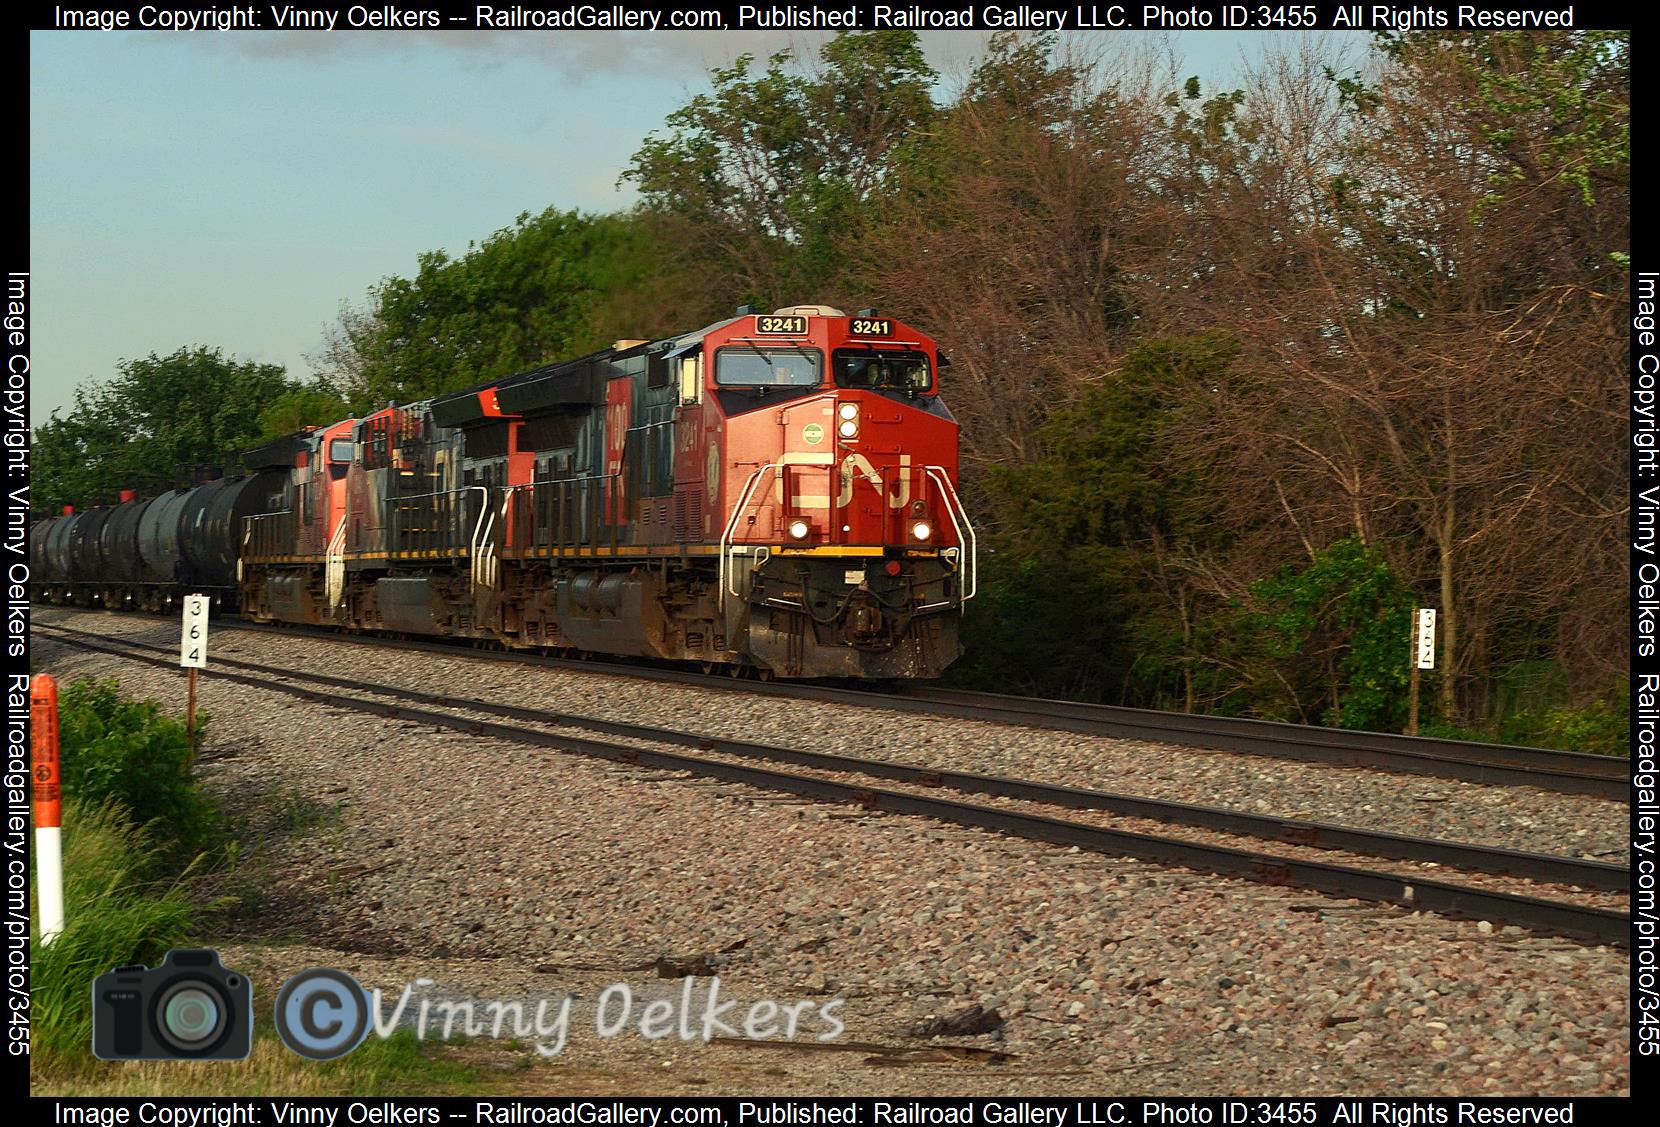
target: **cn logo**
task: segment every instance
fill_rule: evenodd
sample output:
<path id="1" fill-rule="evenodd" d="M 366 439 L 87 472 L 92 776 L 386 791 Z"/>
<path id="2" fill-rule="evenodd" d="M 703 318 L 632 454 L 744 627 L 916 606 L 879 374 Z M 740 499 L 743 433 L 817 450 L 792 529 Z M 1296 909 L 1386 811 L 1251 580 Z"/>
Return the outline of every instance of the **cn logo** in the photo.
<path id="1" fill-rule="evenodd" d="M 867 481 L 881 495 L 885 497 L 888 509 L 902 509 L 910 500 L 910 454 L 901 454 L 896 468 L 894 488 L 890 491 L 885 489 L 881 471 L 877 470 L 863 453 L 849 453 L 840 464 L 840 488 L 837 499 L 837 507 L 844 507 L 852 502 L 856 481 Z"/>

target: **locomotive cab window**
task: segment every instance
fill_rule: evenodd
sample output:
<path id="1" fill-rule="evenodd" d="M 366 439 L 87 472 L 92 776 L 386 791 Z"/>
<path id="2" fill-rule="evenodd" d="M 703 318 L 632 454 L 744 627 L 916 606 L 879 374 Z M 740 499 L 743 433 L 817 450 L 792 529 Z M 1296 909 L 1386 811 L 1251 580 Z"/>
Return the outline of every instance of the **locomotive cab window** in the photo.
<path id="1" fill-rule="evenodd" d="M 354 442 L 350 439 L 335 439 L 328 444 L 327 470 L 330 480 L 339 480 L 345 477 L 354 452 Z"/>
<path id="2" fill-rule="evenodd" d="M 838 350 L 832 355 L 836 386 L 844 388 L 889 389 L 918 393 L 927 392 L 933 383 L 927 354 L 916 351 L 878 351 Z"/>
<path id="3" fill-rule="evenodd" d="M 723 386 L 818 386 L 822 381 L 822 353 L 802 348 L 764 348 L 752 347 L 721 348 L 716 357 L 716 384 Z"/>

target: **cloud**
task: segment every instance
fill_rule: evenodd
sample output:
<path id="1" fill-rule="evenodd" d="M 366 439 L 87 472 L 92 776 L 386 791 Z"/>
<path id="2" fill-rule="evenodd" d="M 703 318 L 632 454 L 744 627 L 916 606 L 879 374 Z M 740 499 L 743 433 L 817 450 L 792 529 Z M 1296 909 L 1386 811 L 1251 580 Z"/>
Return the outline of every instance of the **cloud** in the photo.
<path id="1" fill-rule="evenodd" d="M 568 80 L 579 82 L 592 76 L 636 73 L 697 78 L 747 52 L 759 59 L 789 48 L 800 58 L 814 58 L 831 33 L 806 31 L 699 32 L 693 31 L 521 31 L 448 31 L 358 32 L 268 31 L 257 34 L 191 37 L 209 51 L 230 52 L 252 59 L 308 60 L 323 64 L 388 55 L 415 55 L 432 50 L 453 54 L 484 70 L 509 61 L 534 60 L 553 68 Z M 988 36 L 977 32 L 923 32 L 919 38 L 933 65 L 946 74 L 980 51 Z"/>

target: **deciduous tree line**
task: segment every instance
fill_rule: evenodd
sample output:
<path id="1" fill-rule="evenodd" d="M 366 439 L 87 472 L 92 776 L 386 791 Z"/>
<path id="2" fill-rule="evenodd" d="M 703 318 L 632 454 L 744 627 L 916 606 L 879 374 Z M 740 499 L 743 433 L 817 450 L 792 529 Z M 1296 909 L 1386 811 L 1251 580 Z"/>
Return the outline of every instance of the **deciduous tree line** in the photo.
<path id="1" fill-rule="evenodd" d="M 626 216 L 528 215 L 459 257 L 423 254 L 414 278 L 388 278 L 343 314 L 314 363 L 353 408 L 419 398 L 627 338 L 674 331 L 728 314 L 737 303 L 877 306 L 930 331 L 951 355 L 943 389 L 963 426 L 965 484 L 992 547 L 984 601 L 969 606 L 965 681 L 1106 700 L 1390 729 L 1404 720 L 1409 609 L 1436 606 L 1443 629 L 1427 712 L 1433 724 L 1511 738 L 1609 748 L 1624 740 L 1615 685 L 1626 666 L 1624 381 L 1629 270 L 1629 48 L 1624 32 L 1381 35 L 1363 58 L 1326 58 L 1319 41 L 1255 64 L 1237 90 L 1207 91 L 1152 54 L 1086 56 L 1048 37 L 997 37 L 957 89 L 940 83 L 909 32 L 842 34 L 813 58 L 738 59 L 643 143 L 624 174 L 642 203 Z M 44 448 L 98 417 L 99 392 L 38 434 Z M 273 428 L 327 407 L 290 383 Z M 77 477 L 36 453 L 45 484 L 73 492 Z"/>

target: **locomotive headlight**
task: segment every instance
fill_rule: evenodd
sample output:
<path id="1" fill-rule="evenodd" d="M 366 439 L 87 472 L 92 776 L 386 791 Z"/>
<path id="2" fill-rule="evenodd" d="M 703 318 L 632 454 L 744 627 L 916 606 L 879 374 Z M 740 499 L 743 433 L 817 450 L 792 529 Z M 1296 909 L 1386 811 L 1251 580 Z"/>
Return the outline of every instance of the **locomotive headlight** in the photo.
<path id="1" fill-rule="evenodd" d="M 859 405 L 855 402 L 850 401 L 840 403 L 838 407 L 838 421 L 837 434 L 844 439 L 851 439 L 857 437 L 859 430 Z"/>
<path id="2" fill-rule="evenodd" d="M 787 528 L 788 533 L 793 540 L 805 540 L 811 532 L 811 524 L 805 519 L 797 518 L 790 521 Z"/>
<path id="3" fill-rule="evenodd" d="M 933 530 L 929 522 L 920 520 L 913 523 L 911 530 L 912 536 L 915 540 L 924 541 L 930 539 Z"/>

